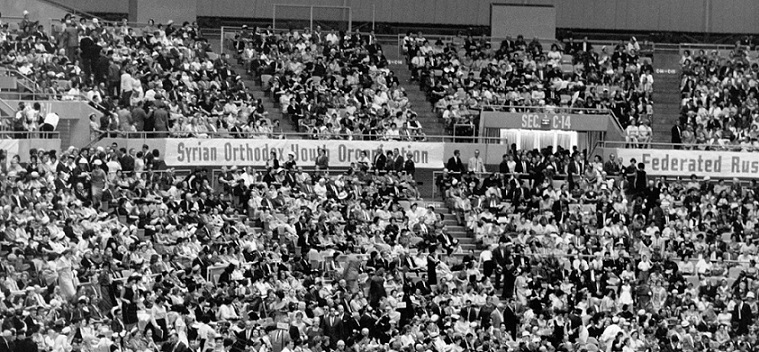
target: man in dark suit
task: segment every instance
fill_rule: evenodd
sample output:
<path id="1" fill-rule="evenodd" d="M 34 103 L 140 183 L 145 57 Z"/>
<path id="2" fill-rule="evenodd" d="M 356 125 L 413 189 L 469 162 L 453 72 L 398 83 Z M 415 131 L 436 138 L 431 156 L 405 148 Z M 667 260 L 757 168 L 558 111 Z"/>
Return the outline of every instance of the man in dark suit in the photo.
<path id="1" fill-rule="evenodd" d="M 503 154 L 502 158 L 502 162 L 499 165 L 499 173 L 503 174 L 507 174 L 510 173 L 508 162 L 510 161 L 508 157 L 510 155 L 506 154 Z"/>
<path id="2" fill-rule="evenodd" d="M 427 276 L 426 274 L 422 274 L 420 280 L 416 282 L 416 289 L 420 291 L 422 295 L 428 295 L 432 293 L 431 288 L 427 281 Z"/>
<path id="3" fill-rule="evenodd" d="M 255 340 L 254 331 L 254 321 L 250 320 L 246 322 L 245 329 L 239 331 L 235 333 L 236 341 L 236 345 L 242 349 L 240 350 L 245 350 L 246 347 L 250 346 L 250 347 L 254 346 L 254 338 Z"/>
<path id="4" fill-rule="evenodd" d="M 399 172 L 404 170 L 405 164 L 405 160 L 403 155 L 396 148 L 395 155 L 394 166 L 394 170 Z"/>
<path id="5" fill-rule="evenodd" d="M 346 319 L 343 323 L 344 331 L 344 336 L 350 341 L 354 341 L 360 336 L 362 327 L 361 326 L 361 320 L 360 322 L 361 317 L 359 312 L 353 312 L 351 316 Z"/>
<path id="6" fill-rule="evenodd" d="M 647 184 L 647 174 L 645 170 L 645 163 L 638 163 L 638 167 L 637 167 L 634 185 L 635 192 L 639 194 L 643 194 L 646 190 Z"/>
<path id="7" fill-rule="evenodd" d="M 506 269 L 510 261 L 510 254 L 507 248 L 507 241 L 501 240 L 498 247 L 493 250 L 493 260 L 497 266 L 495 272 L 496 277 L 495 280 L 495 288 L 498 289 L 501 287 L 501 280 Z"/>
<path id="8" fill-rule="evenodd" d="M 449 159 L 446 165 L 446 169 L 447 168 L 449 172 L 460 175 L 460 173 L 464 171 L 464 167 L 460 157 L 460 153 L 458 149 L 454 151 L 454 156 L 450 158 Z"/>
<path id="9" fill-rule="evenodd" d="M 322 321 L 322 328 L 324 335 L 330 337 L 330 343 L 333 348 L 336 347 L 338 341 L 343 339 L 343 321 L 337 317 L 337 312 L 335 308 L 331 308 L 330 314 L 325 317 Z"/>
<path id="10" fill-rule="evenodd" d="M 168 341 L 164 342 L 161 349 L 162 351 L 179 352 L 185 352 L 190 351 L 188 346 L 182 341 L 178 337 L 176 331 L 172 330 L 169 335 Z"/>
<path id="11" fill-rule="evenodd" d="M 0 336 L 0 352 L 11 352 L 16 350 L 15 341 L 11 340 L 11 336 Z"/>
<path id="12" fill-rule="evenodd" d="M 379 148 L 376 152 L 376 156 L 375 154 L 373 164 L 375 170 L 384 170 L 387 159 L 381 148 Z"/>
<path id="13" fill-rule="evenodd" d="M 754 316 L 750 306 L 751 301 L 755 300 L 755 295 L 753 292 L 749 292 L 746 296 L 746 299 L 741 299 L 741 302 L 734 307 L 733 318 L 736 323 L 736 334 L 741 335 L 747 334 L 749 331 L 749 327 L 753 324 L 754 320 Z M 750 302 L 746 302 L 747 299 Z"/>
<path id="14" fill-rule="evenodd" d="M 512 339 L 516 340 L 517 328 L 519 324 L 520 318 L 516 311 L 516 305 L 515 301 L 511 298 L 503 309 L 503 324 L 505 325 L 506 329 L 511 335 Z"/>
<path id="15" fill-rule="evenodd" d="M 679 119 L 677 119 L 674 126 L 672 127 L 671 132 L 671 143 L 675 144 L 679 144 L 682 143 L 682 131 L 681 124 Z M 677 149 L 681 149 L 681 145 L 677 145 L 673 148 Z"/>
<path id="16" fill-rule="evenodd" d="M 478 316 L 478 312 L 476 308 L 472 306 L 472 302 L 471 300 L 467 300 L 466 302 L 466 306 L 461 309 L 459 313 L 462 319 L 467 320 L 465 321 L 473 322 L 477 321 Z"/>
<path id="17" fill-rule="evenodd" d="M 584 169 L 584 165 L 581 159 L 579 154 L 577 154 L 572 161 L 568 164 L 567 169 L 569 185 L 570 190 L 573 189 L 573 185 L 577 183 L 582 176 Z"/>

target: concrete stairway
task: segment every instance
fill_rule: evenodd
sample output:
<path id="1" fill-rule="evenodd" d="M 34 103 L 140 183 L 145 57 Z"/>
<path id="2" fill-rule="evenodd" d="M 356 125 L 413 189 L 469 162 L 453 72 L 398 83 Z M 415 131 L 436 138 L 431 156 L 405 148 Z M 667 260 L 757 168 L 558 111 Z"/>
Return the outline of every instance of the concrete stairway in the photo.
<path id="1" fill-rule="evenodd" d="M 435 212 L 441 214 L 448 233 L 458 240 L 462 249 L 462 253 L 457 253 L 453 254 L 455 260 L 461 260 L 466 255 L 473 255 L 477 259 L 481 251 L 475 243 L 475 238 L 471 236 L 465 226 L 461 226 L 457 224 L 456 217 L 440 198 L 435 200 L 425 201 L 424 205 L 433 205 L 435 208 Z M 420 207 L 422 202 L 420 201 Z"/>
<path id="2" fill-rule="evenodd" d="M 447 135 L 443 121 L 432 110 L 432 106 L 428 100 L 425 93 L 419 89 L 419 85 L 411 81 L 411 72 L 405 64 L 401 63 L 395 63 L 388 66 L 399 80 L 400 86 L 405 89 L 411 105 L 411 109 L 418 113 L 418 121 L 421 123 L 424 133 L 429 136 L 436 136 Z"/>
<path id="3" fill-rule="evenodd" d="M 256 99 L 261 99 L 271 121 L 279 120 L 283 132 L 288 133 L 297 131 L 291 120 L 284 117 L 278 104 L 272 97 L 266 95 L 262 83 L 258 77 L 253 77 L 247 74 L 246 69 L 242 66 L 233 61 L 231 64 L 231 68 L 235 73 L 241 77 L 250 94 Z"/>
<path id="4" fill-rule="evenodd" d="M 680 53 L 676 50 L 657 50 L 654 54 L 654 58 L 653 63 L 655 67 L 654 74 L 654 102 L 653 135 L 654 143 L 671 143 L 671 129 L 677 119 L 679 119 L 680 109 L 680 96 L 679 89 L 681 72 L 679 68 Z"/>

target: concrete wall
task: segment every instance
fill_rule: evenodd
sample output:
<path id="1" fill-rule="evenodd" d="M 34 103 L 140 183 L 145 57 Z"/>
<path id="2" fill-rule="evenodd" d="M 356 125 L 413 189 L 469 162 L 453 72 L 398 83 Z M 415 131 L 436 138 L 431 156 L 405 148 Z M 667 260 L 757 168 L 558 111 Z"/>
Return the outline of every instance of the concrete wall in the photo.
<path id="1" fill-rule="evenodd" d="M 29 153 L 30 149 L 34 148 L 38 150 L 41 148 L 47 151 L 54 150 L 61 152 L 61 139 L 19 139 L 19 148 L 18 155 L 21 161 L 25 162 L 29 161 Z M 60 153 L 56 154 L 60 157 Z"/>
<path id="2" fill-rule="evenodd" d="M 59 20 L 63 18 L 66 12 L 60 8 L 42 1 L 32 0 L 2 0 L 0 3 L 0 12 L 3 16 L 18 17 L 23 16 L 23 11 L 29 11 L 29 18 L 33 21 L 38 21 L 48 29 L 50 24 L 50 19 Z M 73 1 L 75 2 L 90 3 L 90 2 L 95 3 L 94 1 Z"/>
<path id="3" fill-rule="evenodd" d="M 550 4 L 556 7 L 556 28 L 570 28 L 624 30 L 704 32 L 731 33 L 752 33 L 759 32 L 759 1 L 753 0 L 733 0 L 721 2 L 714 0 L 605 0 L 520 0 L 507 3 L 532 4 Z M 351 6 L 353 10 L 353 19 L 357 21 L 371 21 L 373 12 L 377 22 L 407 23 L 441 25 L 469 25 L 490 26 L 490 4 L 496 2 L 492 0 L 472 0 L 468 1 L 450 0 L 387 0 L 381 1 L 369 0 L 197 0 L 197 16 L 271 18 L 274 3 Z M 120 0 L 59 0 L 60 2 L 94 12 L 113 12 L 128 13 L 129 2 Z M 176 9 L 165 5 L 174 3 L 167 0 L 152 0 L 167 8 Z M 19 3 L 25 3 L 21 0 L 4 0 Z"/>
<path id="4" fill-rule="evenodd" d="M 501 39 L 510 36 L 514 38 L 522 34 L 525 38 L 555 39 L 556 31 L 556 9 L 552 6 L 546 6 L 506 4 L 495 4 L 492 6 L 491 29 L 491 37 Z"/>
<path id="5" fill-rule="evenodd" d="M 169 20 L 173 20 L 176 24 L 181 25 L 182 22 L 187 21 L 191 22 L 196 21 L 198 12 L 198 0 L 129 0 L 130 6 L 130 18 L 131 22 L 146 23 L 152 18 L 156 23 L 165 23 Z"/>
<path id="6" fill-rule="evenodd" d="M 0 89 L 6 89 L 4 90 L 12 89 L 16 89 L 17 85 L 16 78 L 11 76 L 0 76 Z"/>

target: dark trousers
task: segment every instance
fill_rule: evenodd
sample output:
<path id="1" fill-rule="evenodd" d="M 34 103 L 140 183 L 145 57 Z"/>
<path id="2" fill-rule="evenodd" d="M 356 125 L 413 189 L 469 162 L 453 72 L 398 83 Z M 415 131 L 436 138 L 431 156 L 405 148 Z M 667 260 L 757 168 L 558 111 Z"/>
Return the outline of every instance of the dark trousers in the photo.
<path id="1" fill-rule="evenodd" d="M 47 123 L 42 124 L 39 129 L 42 132 L 53 132 L 55 129 L 55 127 Z M 51 133 L 42 133 L 40 137 L 43 138 L 53 138 L 53 134 Z"/>

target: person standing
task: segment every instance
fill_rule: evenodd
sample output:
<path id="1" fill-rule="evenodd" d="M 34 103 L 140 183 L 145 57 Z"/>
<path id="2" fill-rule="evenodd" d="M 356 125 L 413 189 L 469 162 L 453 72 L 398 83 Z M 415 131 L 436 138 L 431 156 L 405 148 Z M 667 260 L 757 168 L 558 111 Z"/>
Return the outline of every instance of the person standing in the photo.
<path id="1" fill-rule="evenodd" d="M 677 119 L 674 126 L 672 127 L 671 132 L 671 144 L 675 144 L 674 149 L 681 149 L 681 145 L 682 141 L 682 129 L 681 124 L 679 119 Z"/>
<path id="2" fill-rule="evenodd" d="M 65 23 L 65 28 L 62 37 L 65 48 L 66 55 L 70 63 L 74 63 L 77 58 L 77 51 L 79 47 L 80 43 L 79 32 L 80 34 L 80 29 L 73 23 L 71 19 L 67 19 Z"/>
<path id="3" fill-rule="evenodd" d="M 56 130 L 60 118 L 58 114 L 51 112 L 46 115 L 43 121 L 43 125 L 39 127 L 41 132 L 52 132 Z M 41 138 L 53 138 L 52 134 L 44 133 Z"/>
<path id="4" fill-rule="evenodd" d="M 754 319 L 754 315 L 751 309 L 750 303 L 745 301 L 747 300 L 751 301 L 755 298 L 755 294 L 752 292 L 748 292 L 745 299 L 742 297 L 740 303 L 735 306 L 733 314 L 733 319 L 735 320 L 736 334 L 741 335 L 747 334 L 749 331 L 749 326 L 753 325 Z"/>
<path id="5" fill-rule="evenodd" d="M 468 171 L 478 174 L 486 172 L 483 159 L 480 156 L 480 152 L 478 149 L 474 151 L 474 156 L 470 158 L 467 165 L 468 167 Z"/>
<path id="6" fill-rule="evenodd" d="M 315 162 L 315 166 L 316 170 L 328 170 L 329 168 L 329 158 L 326 154 L 327 150 L 323 148 L 318 148 L 318 155 Z"/>
<path id="7" fill-rule="evenodd" d="M 635 171 L 635 175 L 634 188 L 637 194 L 643 194 L 646 190 L 648 182 L 647 181 L 647 175 L 645 171 L 645 164 L 639 162 Z"/>
<path id="8" fill-rule="evenodd" d="M 459 175 L 464 171 L 463 162 L 462 164 L 460 156 L 460 152 L 459 150 L 455 150 L 454 152 L 454 156 L 450 158 L 449 159 L 446 165 L 446 167 L 450 173 L 452 173 L 458 176 Z"/>
<path id="9" fill-rule="evenodd" d="M 153 127 L 156 132 L 155 138 L 166 138 L 169 126 L 169 114 L 162 99 L 162 94 L 156 94 L 155 109 L 153 112 Z"/>
<path id="10" fill-rule="evenodd" d="M 407 174 L 414 178 L 415 174 L 415 163 L 413 159 L 413 153 L 409 152 L 406 157 L 403 169 Z"/>
<path id="11" fill-rule="evenodd" d="M 122 106 L 130 106 L 130 99 L 134 88 L 133 86 L 134 80 L 132 76 L 129 71 L 125 70 L 124 69 L 120 77 L 120 88 L 121 100 L 120 102 Z M 142 131 L 139 128 L 138 131 Z"/>
<path id="12" fill-rule="evenodd" d="M 496 265 L 495 272 L 496 276 L 494 285 L 497 290 L 501 287 L 501 282 L 502 278 L 507 270 L 510 260 L 510 254 L 507 248 L 507 241 L 501 240 L 497 248 L 492 251 L 493 262 L 494 261 Z"/>
<path id="13" fill-rule="evenodd" d="M 103 193 L 107 186 L 107 175 L 102 166 L 102 162 L 99 158 L 94 161 L 94 167 L 91 174 L 91 189 L 92 203 L 93 207 L 97 209 L 101 204 Z"/>

